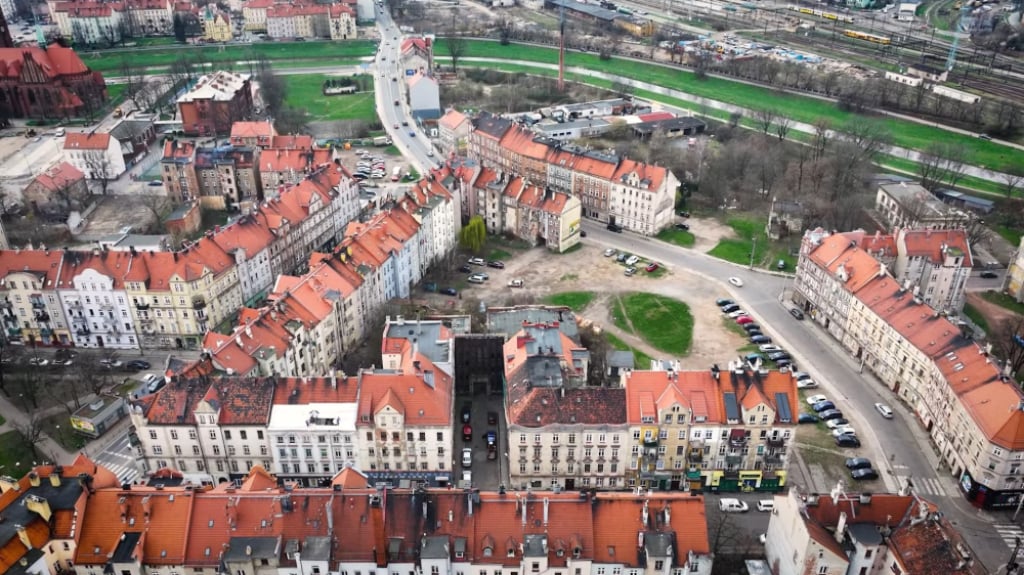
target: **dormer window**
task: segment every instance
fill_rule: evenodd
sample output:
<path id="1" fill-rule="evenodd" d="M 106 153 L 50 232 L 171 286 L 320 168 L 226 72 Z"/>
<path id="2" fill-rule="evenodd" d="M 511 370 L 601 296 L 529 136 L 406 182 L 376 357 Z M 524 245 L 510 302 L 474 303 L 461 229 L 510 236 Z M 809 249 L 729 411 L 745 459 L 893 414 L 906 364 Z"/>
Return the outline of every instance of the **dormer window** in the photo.
<path id="1" fill-rule="evenodd" d="M 509 547 L 507 551 L 507 557 L 512 558 L 516 557 L 515 556 L 515 550 L 513 547 Z"/>
<path id="2" fill-rule="evenodd" d="M 483 556 L 486 557 L 492 557 L 493 555 L 493 548 L 489 546 L 487 546 L 483 548 Z M 96 553 L 97 555 L 98 553 L 98 547 Z"/>
<path id="3" fill-rule="evenodd" d="M 573 550 L 573 558 L 577 559 L 581 558 L 582 554 L 582 548 L 580 547 L 574 547 Z"/>

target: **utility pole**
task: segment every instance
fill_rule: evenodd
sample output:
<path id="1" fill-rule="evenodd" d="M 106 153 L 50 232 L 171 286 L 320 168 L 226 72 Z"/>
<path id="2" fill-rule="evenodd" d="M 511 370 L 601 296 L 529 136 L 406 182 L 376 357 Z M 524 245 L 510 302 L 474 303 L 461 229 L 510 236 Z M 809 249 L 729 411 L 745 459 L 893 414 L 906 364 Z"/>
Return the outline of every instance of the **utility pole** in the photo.
<path id="1" fill-rule="evenodd" d="M 1006 570 L 1005 575 L 1017 574 L 1020 565 L 1016 562 L 1021 545 L 1021 538 L 1017 535 L 1015 538 L 1015 544 L 1012 553 L 1008 562 L 1006 565 Z"/>
<path id="2" fill-rule="evenodd" d="M 752 246 L 750 256 L 750 260 L 749 269 L 753 269 L 754 263 L 754 259 L 756 251 L 756 234 L 752 238 Z"/>

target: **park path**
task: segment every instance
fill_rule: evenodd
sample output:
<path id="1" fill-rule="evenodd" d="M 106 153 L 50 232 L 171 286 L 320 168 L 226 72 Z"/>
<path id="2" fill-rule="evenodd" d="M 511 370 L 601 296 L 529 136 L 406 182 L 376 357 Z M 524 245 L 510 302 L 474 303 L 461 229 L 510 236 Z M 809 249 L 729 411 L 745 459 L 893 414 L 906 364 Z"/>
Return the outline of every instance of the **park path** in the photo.
<path id="1" fill-rule="evenodd" d="M 634 333 L 629 333 L 616 326 L 611 316 L 611 304 L 621 298 L 620 294 L 614 293 L 600 296 L 591 301 L 589 305 L 577 315 L 593 322 L 603 330 L 612 334 L 631 347 L 645 354 L 654 359 L 666 357 L 670 355 L 654 348 L 643 339 L 635 334 L 635 329 L 630 319 L 626 316 L 626 321 Z M 651 366 L 634 366 L 638 369 L 649 369 Z"/>

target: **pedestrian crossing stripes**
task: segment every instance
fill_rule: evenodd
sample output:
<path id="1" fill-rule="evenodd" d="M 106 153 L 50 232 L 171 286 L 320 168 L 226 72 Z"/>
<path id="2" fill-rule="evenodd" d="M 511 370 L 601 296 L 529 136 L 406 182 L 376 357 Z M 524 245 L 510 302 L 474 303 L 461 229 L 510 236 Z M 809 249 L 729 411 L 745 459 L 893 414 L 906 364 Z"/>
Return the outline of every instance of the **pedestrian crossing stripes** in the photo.
<path id="1" fill-rule="evenodd" d="M 1018 526 L 1014 524 L 996 523 L 993 526 L 998 535 L 1008 547 L 1013 548 L 1016 544 L 1016 538 L 1019 537 L 1024 540 L 1024 531 Z"/>
<path id="2" fill-rule="evenodd" d="M 120 483 L 131 483 L 137 479 L 140 475 L 134 465 L 128 465 L 118 464 L 107 461 L 99 462 L 99 463 L 116 475 Z"/>
<path id="3" fill-rule="evenodd" d="M 926 478 L 910 476 L 910 480 L 913 486 L 914 492 L 923 495 L 929 495 L 943 496 L 947 495 L 938 478 Z M 900 475 L 896 475 L 898 489 L 902 489 L 906 484 L 908 476 Z"/>

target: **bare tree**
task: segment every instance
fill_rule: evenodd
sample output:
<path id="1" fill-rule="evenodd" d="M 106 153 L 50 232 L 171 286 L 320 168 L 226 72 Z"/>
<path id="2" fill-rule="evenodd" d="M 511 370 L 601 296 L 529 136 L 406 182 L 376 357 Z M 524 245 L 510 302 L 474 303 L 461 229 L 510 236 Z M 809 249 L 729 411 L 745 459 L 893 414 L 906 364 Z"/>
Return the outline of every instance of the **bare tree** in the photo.
<path id="1" fill-rule="evenodd" d="M 788 133 L 792 125 L 792 120 L 785 116 L 780 115 L 775 124 L 775 132 L 779 140 L 781 141 L 785 140 Z"/>
<path id="2" fill-rule="evenodd" d="M 1024 366 L 1024 347 L 1018 343 L 1018 339 L 1024 336 L 1024 316 L 1014 316 L 1013 318 L 1002 321 L 992 328 L 992 333 L 988 334 L 988 340 L 992 343 L 995 354 L 1008 364 L 1013 375 L 1019 372 Z"/>
<path id="3" fill-rule="evenodd" d="M 445 40 L 448 52 L 451 59 L 452 67 L 453 72 L 457 72 L 457 68 L 459 61 L 465 54 L 468 47 L 467 41 L 464 37 L 455 35 L 453 30 L 449 30 L 448 34 L 445 36 Z"/>
<path id="4" fill-rule="evenodd" d="M 771 130 L 778 114 L 773 108 L 763 108 L 755 111 L 754 116 L 758 126 L 763 135 L 767 136 Z"/>
<path id="5" fill-rule="evenodd" d="M 146 227 L 154 233 L 159 233 L 164 229 L 162 224 L 164 216 L 168 213 L 169 202 L 166 196 L 153 194 L 142 197 L 142 204 L 149 212 L 152 216 L 152 222 Z"/>
<path id="6" fill-rule="evenodd" d="M 1004 192 L 1007 198 L 1011 198 L 1024 179 L 1024 168 L 1015 164 L 1011 164 L 1003 167 L 1002 171 L 1003 187 Z"/>
<path id="7" fill-rule="evenodd" d="M 135 109 L 141 109 L 138 97 L 140 92 L 146 84 L 146 78 L 141 69 L 133 64 L 130 59 L 123 56 L 120 65 L 120 70 L 124 84 L 124 94 L 134 105 Z"/>
<path id="8" fill-rule="evenodd" d="M 113 167 L 112 163 L 105 150 L 100 151 L 96 150 L 84 151 L 84 157 L 85 165 L 89 172 L 88 177 L 99 181 L 101 188 L 101 194 L 105 195 L 108 188 L 110 180 L 116 178 L 116 174 L 112 174 Z"/>
<path id="9" fill-rule="evenodd" d="M 46 439 L 43 431 L 42 418 L 38 411 L 32 411 L 29 415 L 27 420 L 23 422 L 14 424 L 15 429 L 19 432 L 23 439 L 25 447 L 29 447 L 35 459 L 42 459 L 37 446 Z"/>

